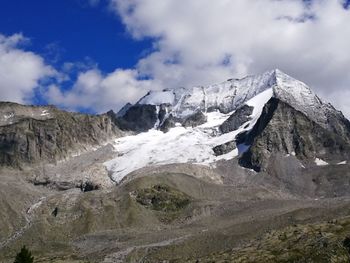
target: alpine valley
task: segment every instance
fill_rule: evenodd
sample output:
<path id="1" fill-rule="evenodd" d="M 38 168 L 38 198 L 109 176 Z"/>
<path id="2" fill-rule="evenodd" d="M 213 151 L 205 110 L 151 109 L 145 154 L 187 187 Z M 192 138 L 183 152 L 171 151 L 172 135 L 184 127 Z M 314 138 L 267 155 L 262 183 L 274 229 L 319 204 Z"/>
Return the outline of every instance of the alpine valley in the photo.
<path id="1" fill-rule="evenodd" d="M 230 79 L 217 85 L 180 88 L 166 88 L 161 91 L 151 91 L 134 104 L 127 104 L 117 113 L 112 111 L 99 115 L 90 115 L 59 110 L 53 106 L 29 106 L 0 101 L 0 262 L 13 262 L 13 258 L 23 245 L 30 248 L 37 262 L 243 262 L 350 262 L 350 122 L 330 104 L 321 99 L 305 84 L 276 69 L 262 74 L 238 79 Z"/>

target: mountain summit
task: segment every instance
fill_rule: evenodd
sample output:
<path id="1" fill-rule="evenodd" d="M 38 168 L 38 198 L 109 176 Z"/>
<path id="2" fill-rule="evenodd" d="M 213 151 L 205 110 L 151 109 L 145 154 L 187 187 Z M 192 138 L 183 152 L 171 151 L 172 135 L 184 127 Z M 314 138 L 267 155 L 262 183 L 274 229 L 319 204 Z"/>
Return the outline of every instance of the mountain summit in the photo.
<path id="1" fill-rule="evenodd" d="M 268 93 L 265 98 L 275 97 L 287 103 L 297 110 L 302 112 L 321 125 L 327 126 L 327 115 L 335 109 L 329 104 L 324 102 L 304 83 L 293 78 L 279 70 L 277 69 L 258 75 L 248 76 L 242 79 L 231 79 L 222 83 L 208 86 L 198 86 L 187 88 L 166 89 L 162 91 L 152 91 L 138 101 L 134 106 L 139 107 L 142 105 L 151 105 L 156 106 L 157 112 L 165 109 L 165 113 L 160 114 L 162 119 L 155 120 L 155 125 L 159 120 L 159 124 L 170 115 L 179 118 L 184 118 L 194 114 L 196 112 L 200 111 L 204 113 L 218 110 L 222 113 L 228 113 L 237 109 L 256 96 L 264 92 Z M 124 108 L 123 115 L 127 113 Z M 267 101 L 262 102 L 264 105 Z"/>
<path id="2" fill-rule="evenodd" d="M 160 91 L 151 91 L 134 105 L 124 108 L 122 114 L 118 114 L 116 121 L 122 129 L 137 132 L 143 132 L 131 138 L 121 138 L 116 141 L 115 149 L 122 155 L 106 163 L 108 169 L 112 171 L 113 177 L 117 182 L 131 171 L 150 165 L 155 165 L 175 163 L 191 163 L 213 165 L 218 161 L 239 158 L 241 165 L 256 170 L 267 169 L 270 158 L 279 156 L 292 155 L 297 157 L 300 162 L 300 167 L 304 167 L 316 160 L 327 162 L 340 162 L 348 159 L 350 136 L 350 122 L 330 104 L 323 101 L 305 84 L 276 69 L 259 75 L 249 76 L 242 79 L 231 79 L 222 83 L 208 86 L 199 86 L 187 88 L 167 89 Z M 134 165 L 126 162 L 126 160 L 137 160 Z"/>

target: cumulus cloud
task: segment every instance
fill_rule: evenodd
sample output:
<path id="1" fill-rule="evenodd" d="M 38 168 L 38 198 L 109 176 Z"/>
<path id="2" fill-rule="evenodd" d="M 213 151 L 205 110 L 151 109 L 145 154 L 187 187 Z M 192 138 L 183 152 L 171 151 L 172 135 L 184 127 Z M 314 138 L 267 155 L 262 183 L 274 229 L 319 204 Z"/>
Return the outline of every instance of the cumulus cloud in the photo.
<path id="1" fill-rule="evenodd" d="M 247 74 L 257 74 L 274 68 L 278 68 L 308 84 L 316 91 L 350 116 L 350 110 L 341 95 L 348 91 L 350 83 L 350 53 L 347 49 L 350 45 L 350 11 L 345 9 L 342 2 L 338 0 L 316 0 L 312 1 L 286 0 L 182 0 L 110 0 L 112 9 L 120 16 L 128 31 L 136 39 L 153 38 L 155 51 L 140 60 L 137 66 L 138 71 L 163 85 L 172 87 L 214 83 L 233 77 L 242 77 Z"/>
<path id="2" fill-rule="evenodd" d="M 133 69 L 118 69 L 110 73 L 102 73 L 96 65 L 81 66 L 76 63 L 63 63 L 61 80 L 68 80 L 73 84 L 55 82 L 45 89 L 43 95 L 48 102 L 74 110 L 84 109 L 100 112 L 112 109 L 117 109 L 127 102 L 134 102 L 151 89 L 210 84 L 234 77 L 242 77 L 248 74 L 257 74 L 271 69 L 278 68 L 308 84 L 325 99 L 330 101 L 350 118 L 350 109 L 346 98 L 349 94 L 350 76 L 348 72 L 350 65 L 350 26 L 350 11 L 344 8 L 340 0 L 316 0 L 310 1 L 292 0 L 129 0 L 109 0 L 111 9 L 120 17 L 129 33 L 138 40 L 147 38 L 153 40 L 153 51 L 144 56 Z M 25 50 L 20 45 L 27 40 L 20 34 L 7 37 L 0 34 L 0 99 L 21 102 L 29 101 L 36 87 L 40 85 L 41 80 L 58 74 L 53 68 L 46 64 L 41 56 Z M 93 5 L 99 4 L 100 0 L 84 0 Z"/>
<path id="3" fill-rule="evenodd" d="M 144 80 L 137 70 L 133 69 L 117 69 L 113 72 L 108 74 L 104 74 L 97 68 L 96 64 L 88 60 L 81 62 L 73 63 L 67 62 L 62 65 L 60 72 L 51 66 L 46 64 L 42 56 L 24 49 L 25 44 L 31 41 L 20 34 L 15 34 L 11 36 L 5 36 L 0 33 L 0 100 L 22 103 L 32 103 L 35 95 L 39 96 L 47 102 L 71 110 L 85 110 L 95 112 L 104 112 L 111 109 L 117 110 L 128 102 L 134 102 L 150 90 L 159 89 L 159 86 L 155 80 Z"/>
<path id="4" fill-rule="evenodd" d="M 21 45 L 29 41 L 21 34 L 15 34 L 11 36 L 5 36 L 0 33 L 0 100 L 5 101 L 12 101 L 22 103 L 28 103 L 32 99 L 35 88 L 40 87 L 40 81 L 46 78 L 56 75 L 57 73 L 51 66 L 46 65 L 42 57 L 36 54 L 24 50 L 20 48 Z"/>
<path id="5" fill-rule="evenodd" d="M 159 88 L 155 81 L 143 80 L 139 80 L 138 72 L 135 70 L 126 70 L 118 69 L 109 74 L 105 75 L 97 69 L 91 69 L 84 72 L 81 72 L 72 88 L 66 91 L 62 91 L 57 85 L 51 85 L 45 94 L 45 97 L 49 103 L 56 104 L 69 109 L 80 110 L 92 110 L 98 112 L 105 112 L 111 109 L 117 109 L 129 102 L 134 102 L 150 90 Z"/>

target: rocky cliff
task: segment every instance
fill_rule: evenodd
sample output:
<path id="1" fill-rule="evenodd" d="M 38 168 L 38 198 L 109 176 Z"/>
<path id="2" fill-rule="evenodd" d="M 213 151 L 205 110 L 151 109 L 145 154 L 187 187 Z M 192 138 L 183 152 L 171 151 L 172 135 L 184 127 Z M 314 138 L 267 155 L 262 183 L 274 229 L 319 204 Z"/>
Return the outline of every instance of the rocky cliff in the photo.
<path id="1" fill-rule="evenodd" d="M 244 166 L 259 171 L 267 167 L 270 158 L 277 154 L 283 156 L 294 155 L 301 161 L 305 160 L 312 161 L 320 159 L 330 163 L 338 163 L 344 160 L 348 160 L 350 155 L 350 145 L 346 135 L 349 131 L 341 120 L 333 119 L 333 127 L 341 127 L 341 130 L 326 129 L 309 118 L 303 113 L 295 109 L 286 103 L 276 98 L 271 98 L 268 103 L 264 106 L 262 114 L 252 130 L 242 134 L 237 139 L 237 144 L 244 144 L 250 146 L 240 159 L 240 163 Z"/>
<path id="2" fill-rule="evenodd" d="M 29 106 L 3 102 L 0 106 L 0 166 L 7 166 L 18 167 L 33 163 L 44 162 L 52 163 L 85 150 L 90 147 L 97 146 L 105 142 L 112 137 L 121 136 L 121 132 L 109 115 L 105 114 L 99 115 L 91 115 L 67 112 L 59 110 L 52 106 L 43 107 Z"/>

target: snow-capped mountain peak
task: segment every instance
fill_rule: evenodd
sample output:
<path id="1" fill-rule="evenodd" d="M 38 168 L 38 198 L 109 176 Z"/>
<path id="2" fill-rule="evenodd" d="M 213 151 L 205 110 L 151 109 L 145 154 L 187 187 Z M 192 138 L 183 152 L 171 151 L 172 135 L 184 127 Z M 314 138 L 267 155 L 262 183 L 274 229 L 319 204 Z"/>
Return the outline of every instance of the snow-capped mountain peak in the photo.
<path id="1" fill-rule="evenodd" d="M 287 103 L 297 110 L 302 112 L 314 121 L 324 126 L 326 125 L 327 119 L 327 113 L 330 108 L 329 104 L 324 102 L 313 92 L 311 88 L 304 83 L 300 81 L 295 79 L 279 70 L 274 70 L 274 76 L 276 80 L 276 85 L 273 86 L 273 90 L 274 92 L 273 96 Z"/>
<path id="2" fill-rule="evenodd" d="M 325 103 L 304 83 L 295 79 L 279 70 L 275 69 L 262 74 L 249 76 L 241 79 L 231 79 L 221 83 L 207 86 L 198 86 L 187 88 L 166 89 L 162 91 L 152 91 L 142 98 L 133 106 L 127 108 L 125 116 L 121 116 L 121 124 L 130 129 L 134 127 L 137 132 L 143 132 L 133 136 L 116 139 L 115 146 L 118 156 L 105 164 L 115 181 L 119 182 L 124 176 L 133 171 L 146 166 L 176 163 L 192 163 L 208 165 L 214 165 L 219 160 L 235 158 L 248 150 L 250 146 L 238 140 L 240 134 L 247 134 L 251 132 L 261 117 L 265 106 L 273 98 L 286 104 L 295 110 L 304 114 L 309 121 L 316 123 L 329 131 L 341 134 L 348 134 L 346 126 L 350 127 L 350 123 L 346 123 L 345 118 L 330 105 Z M 140 123 L 144 124 L 140 129 Z"/>
<path id="3" fill-rule="evenodd" d="M 249 76 L 241 79 L 231 79 L 221 83 L 207 86 L 198 86 L 187 88 L 180 88 L 166 89 L 162 91 L 151 91 L 136 104 L 146 104 L 158 106 L 164 104 L 168 105 L 173 116 L 182 118 L 191 115 L 197 111 L 208 112 L 206 111 L 218 110 L 223 113 L 231 112 L 237 109 L 243 105 L 249 100 L 268 89 L 273 88 L 273 97 L 277 98 L 289 104 L 298 110 L 309 116 L 313 120 L 324 125 L 326 120 L 324 108 L 330 107 L 320 100 L 316 94 L 304 83 L 295 79 L 278 69 L 275 69 L 262 74 Z"/>
<path id="4" fill-rule="evenodd" d="M 178 88 L 168 89 L 161 91 L 151 91 L 138 102 L 138 104 L 144 104 L 157 105 L 166 104 L 171 105 L 174 116 L 183 117 L 189 115 L 198 110 L 205 112 L 217 109 L 224 113 L 228 113 L 237 108 L 244 103 L 255 96 L 276 84 L 275 71 L 270 71 L 263 74 L 254 76 L 248 76 L 242 79 L 233 79 L 217 84 L 206 86 L 197 86 L 186 88 Z"/>

